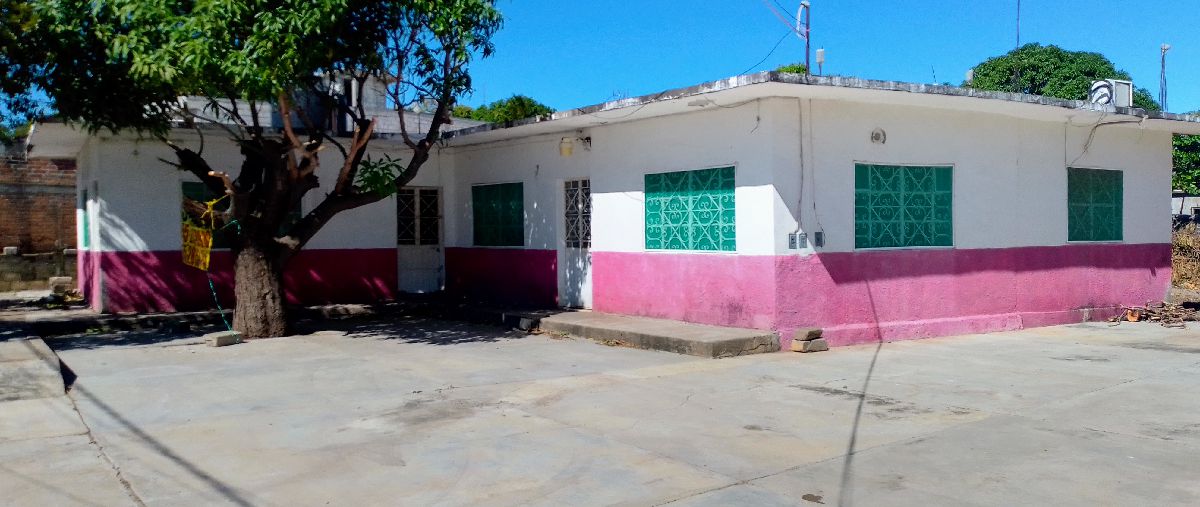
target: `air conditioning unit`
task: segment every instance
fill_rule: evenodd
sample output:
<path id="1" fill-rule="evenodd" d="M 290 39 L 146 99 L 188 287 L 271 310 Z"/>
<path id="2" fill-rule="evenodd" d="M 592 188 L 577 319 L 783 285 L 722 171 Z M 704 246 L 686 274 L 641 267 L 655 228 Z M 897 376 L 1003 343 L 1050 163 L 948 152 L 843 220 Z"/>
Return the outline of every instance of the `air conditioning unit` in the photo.
<path id="1" fill-rule="evenodd" d="M 1089 94 L 1089 101 L 1095 104 L 1100 104 L 1113 105 L 1117 107 L 1133 107 L 1133 95 L 1134 89 L 1132 81 L 1110 79 L 1108 80 L 1102 80 L 1093 82 Z"/>

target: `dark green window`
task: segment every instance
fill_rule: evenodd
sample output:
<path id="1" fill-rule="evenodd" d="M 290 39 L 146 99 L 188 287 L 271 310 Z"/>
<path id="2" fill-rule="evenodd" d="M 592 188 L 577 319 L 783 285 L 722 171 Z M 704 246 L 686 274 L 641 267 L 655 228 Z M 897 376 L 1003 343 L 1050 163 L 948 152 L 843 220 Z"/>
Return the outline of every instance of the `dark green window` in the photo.
<path id="1" fill-rule="evenodd" d="M 187 202 L 188 198 L 202 205 L 221 196 L 213 192 L 204 183 L 187 181 L 182 183 L 182 193 L 184 200 L 182 207 L 183 220 L 198 226 L 207 228 L 212 226 L 211 222 L 203 223 L 202 212 L 196 208 L 189 209 Z M 212 248 L 231 248 L 226 234 L 213 232 Z M 214 211 L 227 211 L 229 204 L 227 199 L 215 204 Z"/>
<path id="2" fill-rule="evenodd" d="M 735 171 L 733 167 L 710 169 L 650 174 L 645 174 L 645 236 L 646 250 L 656 250 L 736 251 L 735 200 Z"/>
<path id="3" fill-rule="evenodd" d="M 1111 170 L 1068 168 L 1068 241 L 1119 241 L 1123 239 L 1123 171 Z"/>
<path id="4" fill-rule="evenodd" d="M 506 183 L 505 184 L 477 185 L 472 187 L 472 198 L 474 230 L 474 245 L 479 246 L 524 246 L 524 236 L 523 183 Z"/>
<path id="5" fill-rule="evenodd" d="M 953 180 L 951 167 L 895 166 L 855 164 L 855 248 L 953 246 L 952 196 Z"/>

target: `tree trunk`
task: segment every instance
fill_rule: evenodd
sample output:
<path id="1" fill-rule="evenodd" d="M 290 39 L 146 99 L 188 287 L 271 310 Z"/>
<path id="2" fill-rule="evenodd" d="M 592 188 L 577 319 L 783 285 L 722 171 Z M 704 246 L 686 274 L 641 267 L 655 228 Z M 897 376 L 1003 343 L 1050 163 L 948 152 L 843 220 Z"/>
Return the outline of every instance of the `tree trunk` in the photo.
<path id="1" fill-rule="evenodd" d="M 235 288 L 236 304 L 233 322 L 233 328 L 248 338 L 260 338 L 286 336 L 288 323 L 282 290 L 282 266 L 260 246 L 248 242 L 238 251 L 235 263 Z"/>

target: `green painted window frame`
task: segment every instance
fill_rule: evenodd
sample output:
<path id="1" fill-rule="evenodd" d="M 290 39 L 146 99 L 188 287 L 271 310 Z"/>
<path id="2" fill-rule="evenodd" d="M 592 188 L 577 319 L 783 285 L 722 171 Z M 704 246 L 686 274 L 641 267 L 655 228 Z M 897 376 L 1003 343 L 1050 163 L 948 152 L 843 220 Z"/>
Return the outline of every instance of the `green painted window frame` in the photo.
<path id="1" fill-rule="evenodd" d="M 855 249 L 941 247 L 953 247 L 953 166 L 885 165 L 855 163 Z"/>
<path id="2" fill-rule="evenodd" d="M 524 246 L 524 195 L 522 182 L 474 185 L 472 191 L 473 238 L 475 246 Z"/>
<path id="3" fill-rule="evenodd" d="M 1068 214 L 1068 242 L 1090 242 L 1123 241 L 1123 171 L 1119 170 L 1080 168 L 1067 168 L 1068 183 L 1067 196 Z"/>
<path id="4" fill-rule="evenodd" d="M 730 166 L 705 169 L 646 174 L 644 178 L 645 190 L 645 246 L 646 250 L 736 251 L 736 231 L 735 168 Z"/>

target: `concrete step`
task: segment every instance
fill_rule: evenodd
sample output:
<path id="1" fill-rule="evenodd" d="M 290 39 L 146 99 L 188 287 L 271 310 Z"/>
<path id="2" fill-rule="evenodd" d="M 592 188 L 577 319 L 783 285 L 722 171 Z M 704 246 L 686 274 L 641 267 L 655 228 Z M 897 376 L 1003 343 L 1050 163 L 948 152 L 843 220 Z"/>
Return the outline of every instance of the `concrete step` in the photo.
<path id="1" fill-rule="evenodd" d="M 771 331 L 753 329 L 722 327 L 651 318 L 590 312 L 568 312 L 542 317 L 539 327 L 542 331 L 565 334 L 644 349 L 655 350 L 712 358 L 719 358 L 780 351 L 779 337 Z"/>
<path id="2" fill-rule="evenodd" d="M 40 338 L 0 341 L 0 401 L 27 400 L 63 396 L 66 392 L 57 355 L 52 352 Z"/>

